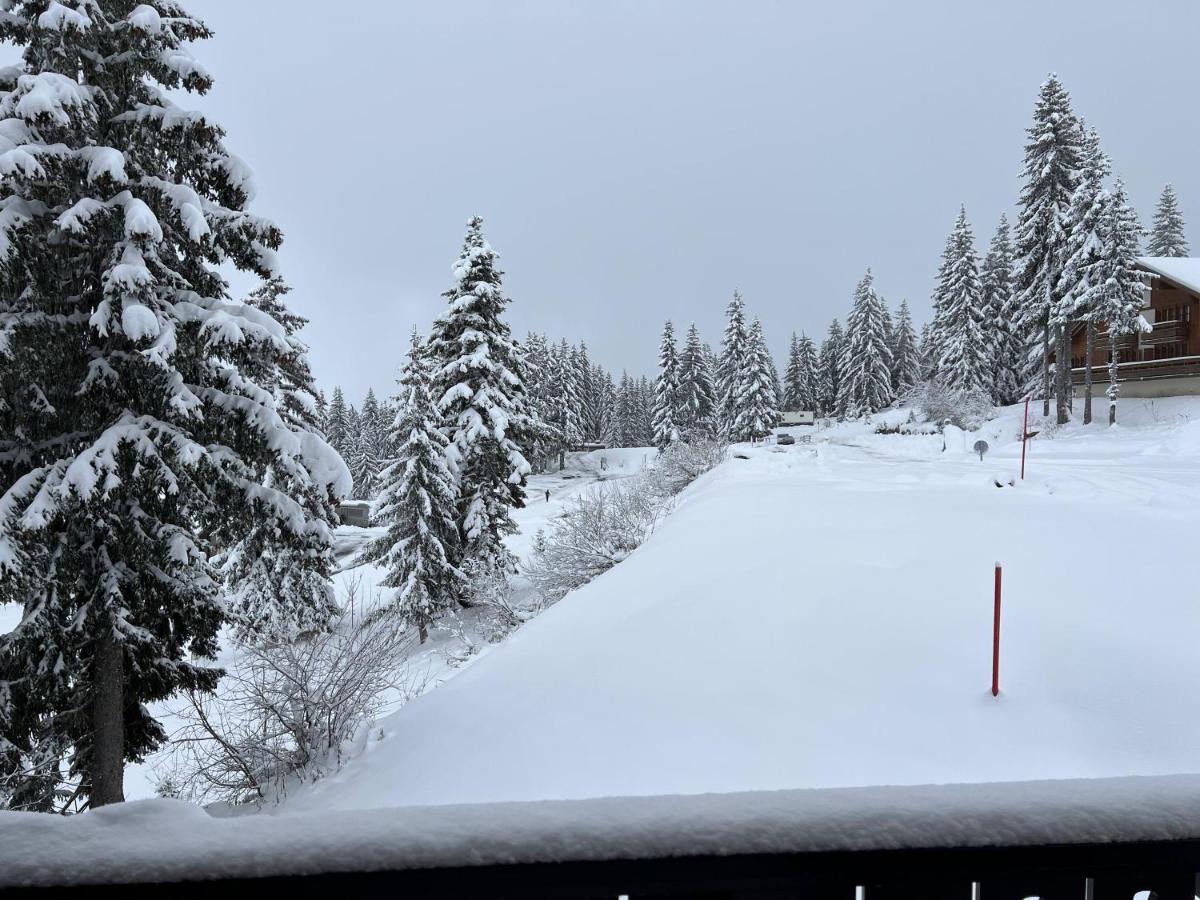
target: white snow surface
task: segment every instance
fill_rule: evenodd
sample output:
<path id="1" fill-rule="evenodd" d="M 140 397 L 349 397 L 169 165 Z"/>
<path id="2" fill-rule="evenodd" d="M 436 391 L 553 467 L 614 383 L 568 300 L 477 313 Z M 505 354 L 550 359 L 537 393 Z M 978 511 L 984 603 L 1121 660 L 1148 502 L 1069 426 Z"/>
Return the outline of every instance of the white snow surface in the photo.
<path id="1" fill-rule="evenodd" d="M 446 683 L 381 721 L 382 736 L 338 773 L 297 790 L 279 808 L 283 813 L 395 806 L 873 785 L 1171 774 L 1198 770 L 1200 655 L 1194 650 L 1200 611 L 1191 585 L 1200 487 L 1200 400 L 1122 403 L 1122 425 L 1042 429 L 1030 446 L 1027 481 L 1018 480 L 1020 409 L 1013 407 L 976 434 L 941 435 L 879 435 L 860 423 L 816 432 L 814 445 L 735 447 L 736 456 L 687 490 L 647 542 L 616 567 L 561 601 Z M 990 696 L 994 561 L 1005 566 L 1000 696 Z M 970 449 L 981 436 L 992 447 L 982 464 Z"/>
<path id="2" fill-rule="evenodd" d="M 645 797 L 363 810 L 270 817 L 217 818 L 180 801 L 146 799 L 67 818 L 34 813 L 0 812 L 0 886 L 56 885 L 120 881 L 153 882 L 474 865 L 828 851 L 1185 839 L 1200 836 L 1200 776 L 961 785 L 777 791 L 716 795 Z"/>

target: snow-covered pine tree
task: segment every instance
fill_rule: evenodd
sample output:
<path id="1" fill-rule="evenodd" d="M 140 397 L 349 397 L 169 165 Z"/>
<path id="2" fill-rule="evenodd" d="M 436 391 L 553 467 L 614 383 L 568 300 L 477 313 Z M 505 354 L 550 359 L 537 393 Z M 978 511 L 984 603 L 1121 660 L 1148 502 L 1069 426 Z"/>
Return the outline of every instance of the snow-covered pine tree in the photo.
<path id="1" fill-rule="evenodd" d="M 739 392 L 733 407 L 738 412 L 732 424 L 732 439 L 738 441 L 757 441 L 769 434 L 778 416 L 778 401 L 771 366 L 770 354 L 766 344 L 760 319 L 754 318 L 747 335 L 745 366 L 743 376 L 738 387 Z"/>
<path id="2" fill-rule="evenodd" d="M 289 640 L 302 633 L 326 629 L 337 608 L 330 576 L 333 566 L 332 545 L 326 536 L 315 533 L 308 538 L 280 546 L 275 538 L 276 523 L 270 519 L 254 521 L 249 534 L 224 558 L 222 567 L 228 590 L 227 613 L 240 640 Z M 315 387 L 306 355 L 308 349 L 295 336 L 307 321 L 289 310 L 281 298 L 290 290 L 280 277 L 268 279 L 246 299 L 247 304 L 271 317 L 284 328 L 294 350 L 279 360 L 277 368 L 259 380 L 262 387 L 273 391 L 280 415 L 296 434 L 318 433 L 319 410 L 313 398 Z M 315 521 L 336 522 L 336 498 L 321 481 L 302 480 L 269 466 L 265 483 L 296 498 Z"/>
<path id="3" fill-rule="evenodd" d="M 679 390 L 679 361 L 672 321 L 666 320 L 660 342 L 659 359 L 659 372 L 655 382 L 653 416 L 654 444 L 662 450 L 679 437 L 680 417 Z"/>
<path id="4" fill-rule="evenodd" d="M 724 331 L 717 375 L 716 392 L 718 412 L 718 432 L 727 435 L 732 434 L 733 424 L 739 415 L 738 398 L 746 377 L 748 350 L 748 334 L 745 317 L 745 304 L 740 292 L 736 290 L 726 310 L 726 325 Z"/>
<path id="5" fill-rule="evenodd" d="M 679 425 L 684 434 L 706 435 L 712 432 L 715 409 L 715 387 L 712 382 L 708 359 L 696 325 L 691 323 L 684 345 L 679 357 L 679 387 L 678 404 L 680 419 Z"/>
<path id="6" fill-rule="evenodd" d="M 585 442 L 596 442 L 600 440 L 602 425 L 601 417 L 602 413 L 599 393 L 599 386 L 593 379 L 593 369 L 588 355 L 586 343 L 582 342 L 576 347 L 572 348 L 573 377 L 577 404 L 576 415 L 578 423 L 579 440 Z"/>
<path id="7" fill-rule="evenodd" d="M 397 590 L 374 614 L 391 616 L 416 630 L 422 643 L 426 640 L 429 626 L 441 615 L 457 606 L 466 589 L 466 576 L 454 561 L 462 557 L 457 522 L 458 490 L 447 460 L 448 441 L 430 391 L 430 375 L 422 348 L 412 348 L 401 380 L 403 405 L 389 432 L 398 452 L 380 474 L 382 488 L 375 518 L 388 530 L 364 549 L 364 560 L 381 564 L 388 570 L 382 584 Z"/>
<path id="8" fill-rule="evenodd" d="M 552 418 L 550 372 L 551 374 L 550 345 L 545 335 L 530 331 L 527 335 L 524 347 L 524 360 L 527 382 L 527 397 L 532 416 L 548 428 Z M 548 432 L 539 435 L 528 449 L 527 457 L 538 471 L 545 471 L 554 453 L 552 434 Z"/>
<path id="9" fill-rule="evenodd" d="M 801 379 L 799 341 L 797 334 L 793 331 L 789 345 L 788 361 L 785 370 L 781 405 L 783 410 L 792 411 L 800 409 Z"/>
<path id="10" fill-rule="evenodd" d="M 565 453 L 570 447 L 583 441 L 582 426 L 580 416 L 581 404 L 573 350 L 563 338 L 559 344 L 550 347 L 547 383 L 549 412 L 548 423 L 551 427 L 553 448 L 559 470 L 565 466 Z"/>
<path id="11" fill-rule="evenodd" d="M 893 398 L 891 379 L 891 354 L 883 304 L 874 289 L 872 272 L 869 268 L 856 288 L 852 309 L 847 321 L 845 339 L 840 366 L 843 393 L 846 399 L 846 416 L 857 417 L 874 413 L 890 404 Z"/>
<path id="12" fill-rule="evenodd" d="M 654 390 L 648 377 L 643 375 L 638 381 L 635 393 L 636 407 L 636 415 L 635 419 L 637 436 L 634 446 L 654 446 L 653 410 L 654 400 Z"/>
<path id="13" fill-rule="evenodd" d="M 534 445 L 540 426 L 532 417 L 526 400 L 524 361 L 503 315 L 510 301 L 502 289 L 502 273 L 496 265 L 497 255 L 483 237 L 481 217 L 469 219 L 463 249 L 453 267 L 454 284 L 443 294 L 450 308 L 434 322 L 428 348 L 431 370 L 431 390 L 443 418 L 443 429 L 449 443 L 447 455 L 459 489 L 458 522 L 466 562 L 479 572 L 498 572 L 512 568 L 512 557 L 502 539 L 515 530 L 509 510 L 524 506 L 526 478 L 531 469 L 523 453 L 525 447 Z"/>
<path id="14" fill-rule="evenodd" d="M 343 390 L 340 386 L 335 386 L 333 392 L 325 422 L 325 437 L 330 446 L 344 459 L 348 457 L 350 445 L 349 434 L 348 410 L 345 402 Z"/>
<path id="15" fill-rule="evenodd" d="M 945 319 L 944 307 L 946 303 L 946 295 L 953 278 L 952 271 L 956 259 L 955 240 L 955 233 L 953 229 L 947 236 L 943 249 L 935 282 L 935 287 L 931 299 L 932 317 L 923 327 L 921 349 L 925 365 L 924 378 L 931 380 L 936 378 L 944 349 L 944 343 L 940 328 Z"/>
<path id="16" fill-rule="evenodd" d="M 387 434 L 387 424 L 384 420 L 381 408 L 373 389 L 369 388 L 361 410 L 358 414 L 358 426 L 352 454 L 349 463 L 354 482 L 354 495 L 357 500 L 372 500 L 378 492 L 378 475 L 386 461 L 385 455 L 385 445 Z"/>
<path id="17" fill-rule="evenodd" d="M 1081 122 L 1080 160 L 1081 168 L 1065 225 L 1068 237 L 1059 288 L 1060 299 L 1051 314 L 1051 327 L 1067 330 L 1068 336 L 1078 322 L 1083 322 L 1086 330 L 1086 356 L 1084 372 L 1084 424 L 1092 421 L 1092 361 L 1098 323 L 1089 305 L 1090 281 L 1101 246 L 1098 230 L 1107 197 L 1104 183 L 1111 170 L 1108 158 L 1103 154 L 1096 129 L 1086 130 Z M 1056 370 L 1069 372 L 1072 360 L 1064 357 Z"/>
<path id="18" fill-rule="evenodd" d="M 840 368 L 844 335 L 839 321 L 835 318 L 831 322 L 826 338 L 822 343 L 819 358 L 819 394 L 821 415 L 829 417 L 842 417 L 845 407 Z"/>
<path id="19" fill-rule="evenodd" d="M 1110 348 L 1109 425 L 1115 424 L 1119 394 L 1119 360 L 1116 336 L 1153 330 L 1140 315 L 1144 287 L 1143 274 L 1136 265 L 1141 230 L 1136 213 L 1128 202 L 1123 183 L 1118 179 L 1111 194 L 1105 198 L 1097 230 L 1100 247 L 1087 280 L 1089 285 L 1088 294 L 1083 299 L 1098 321 L 1105 322 Z"/>
<path id="20" fill-rule="evenodd" d="M 1028 348 L 1017 325 L 1017 300 L 1013 287 L 1013 252 L 1009 234 L 1009 226 L 1006 215 L 1002 214 L 981 269 L 982 304 L 986 314 L 985 342 L 992 362 L 991 380 L 993 401 L 1002 405 L 1014 403 L 1023 395 L 1023 380 L 1027 366 Z"/>
<path id="21" fill-rule="evenodd" d="M 1168 183 L 1163 189 L 1152 221 L 1146 255 L 1154 257 L 1189 257 L 1189 246 L 1185 236 L 1185 224 L 1173 186 Z"/>
<path id="22" fill-rule="evenodd" d="M 610 373 L 598 365 L 593 367 L 593 377 L 597 386 L 598 412 L 598 442 L 610 447 L 619 445 L 616 411 L 617 400 L 616 387 Z"/>
<path id="23" fill-rule="evenodd" d="M 819 409 L 819 381 L 817 352 L 812 341 L 802 332 L 798 342 L 799 364 L 798 385 L 799 389 L 797 394 L 798 410 L 815 411 Z"/>
<path id="24" fill-rule="evenodd" d="M 898 311 L 894 332 L 891 376 L 894 396 L 903 397 L 910 393 L 922 379 L 920 351 L 917 337 L 914 330 L 910 310 L 906 300 L 902 300 Z"/>
<path id="25" fill-rule="evenodd" d="M 937 363 L 935 376 L 944 387 L 964 393 L 990 393 L 991 365 L 984 348 L 985 313 L 973 235 L 966 217 L 965 208 L 961 208 L 951 235 L 949 259 L 939 291 L 939 305 L 933 330 L 940 346 L 941 356 Z"/>
<path id="26" fill-rule="evenodd" d="M 148 707 L 182 690 L 212 690 L 220 672 L 210 667 L 224 615 L 214 558 L 262 526 L 272 552 L 329 546 L 331 531 L 296 494 L 295 488 L 348 490 L 347 469 L 319 435 L 290 425 L 274 391 L 304 349 L 283 324 L 253 305 L 231 302 L 218 265 L 225 261 L 265 279 L 275 276 L 276 225 L 245 210 L 254 190 L 250 172 L 223 144 L 223 132 L 212 120 L 176 106 L 176 91 L 206 92 L 212 79 L 186 48 L 210 33 L 176 3 L 90 2 L 72 6 L 20 0 L 3 4 L 0 39 L 22 48 L 22 62 L 0 72 L 0 109 L 9 164 L 0 173 L 0 398 L 0 601 L 24 605 L 23 621 L 0 639 L 0 788 L 12 807 L 44 810 L 121 801 L 124 761 L 141 759 L 167 737 Z"/>
<path id="27" fill-rule="evenodd" d="M 1051 316 L 1060 299 L 1059 284 L 1065 259 L 1067 236 L 1065 225 L 1079 167 L 1079 127 L 1071 108 L 1069 94 L 1054 73 L 1041 86 L 1032 124 L 1027 130 L 1019 218 L 1015 238 L 1017 266 L 1015 288 L 1019 296 L 1019 326 L 1025 345 L 1041 348 L 1041 388 L 1044 399 L 1043 414 L 1049 416 L 1051 390 L 1049 361 L 1051 354 L 1069 362 L 1069 333 L 1052 330 Z M 1059 421 L 1067 421 L 1069 374 L 1056 379 L 1055 389 Z M 1030 384 L 1036 383 L 1035 370 L 1031 365 L 1025 380 Z"/>

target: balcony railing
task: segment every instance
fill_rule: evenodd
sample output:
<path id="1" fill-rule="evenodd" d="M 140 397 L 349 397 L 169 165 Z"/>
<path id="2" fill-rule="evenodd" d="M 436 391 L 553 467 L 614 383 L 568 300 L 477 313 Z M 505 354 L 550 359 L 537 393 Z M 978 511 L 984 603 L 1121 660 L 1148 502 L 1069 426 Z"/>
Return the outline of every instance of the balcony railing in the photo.
<path id="1" fill-rule="evenodd" d="M 1185 356 L 1166 359 L 1122 363 L 1118 365 L 1118 382 L 1143 381 L 1171 377 L 1200 375 L 1200 356 Z M 1094 382 L 1107 382 L 1109 378 L 1108 365 L 1092 367 L 1092 377 Z M 1072 381 L 1076 384 L 1083 383 L 1085 368 L 1081 366 L 1072 369 Z"/>
<path id="2" fill-rule="evenodd" d="M 1154 323 L 1152 332 L 1140 335 L 1140 342 L 1143 346 L 1167 343 L 1177 343 L 1186 341 L 1188 337 L 1188 323 L 1181 321 L 1174 320 Z"/>
<path id="3" fill-rule="evenodd" d="M 0 887 L 71 889 L 83 896 L 192 898 L 331 895 L 348 897 L 513 898 L 755 900 L 1024 900 L 1131 900 L 1144 890 L 1157 900 L 1194 900 L 1200 868 L 1200 775 L 1089 780 L 797 791 L 348 811 L 206 820 L 187 814 L 187 840 L 149 814 L 97 821 L 86 814 L 75 821 L 9 820 L 0 826 L 34 828 L 39 838 L 0 868 Z"/>

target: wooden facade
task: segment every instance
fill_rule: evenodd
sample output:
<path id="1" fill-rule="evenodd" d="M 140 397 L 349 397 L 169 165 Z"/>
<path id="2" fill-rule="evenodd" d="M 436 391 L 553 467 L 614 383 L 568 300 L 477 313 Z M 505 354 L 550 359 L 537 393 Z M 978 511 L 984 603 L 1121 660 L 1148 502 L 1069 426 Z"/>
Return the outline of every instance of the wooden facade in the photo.
<path id="1" fill-rule="evenodd" d="M 1177 383 L 1178 393 L 1196 393 L 1191 382 L 1200 382 L 1200 287 L 1192 272 L 1200 273 L 1200 260 L 1166 260 L 1148 258 L 1138 261 L 1147 275 L 1146 300 L 1142 315 L 1152 327 L 1151 332 L 1116 336 L 1120 382 L 1148 382 L 1166 379 L 1186 379 L 1190 384 Z M 1091 362 L 1094 382 L 1107 382 L 1111 343 L 1104 325 L 1098 328 Z M 1086 329 L 1080 325 L 1073 333 L 1071 362 L 1073 382 L 1082 383 L 1087 363 Z M 1158 394 L 1172 393 L 1172 384 L 1163 384 Z"/>

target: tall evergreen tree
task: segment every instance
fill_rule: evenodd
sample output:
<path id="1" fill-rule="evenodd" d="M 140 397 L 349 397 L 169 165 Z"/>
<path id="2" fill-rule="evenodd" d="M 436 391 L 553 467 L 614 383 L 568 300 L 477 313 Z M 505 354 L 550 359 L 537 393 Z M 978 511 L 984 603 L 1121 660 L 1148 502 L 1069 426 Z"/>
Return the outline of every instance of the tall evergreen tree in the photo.
<path id="1" fill-rule="evenodd" d="M 745 317 L 745 303 L 736 289 L 726 311 L 727 320 L 722 343 L 722 350 L 718 366 L 717 391 L 720 425 L 719 431 L 729 433 L 740 412 L 738 405 L 747 367 L 748 349 L 748 334 Z"/>
<path id="2" fill-rule="evenodd" d="M 280 545 L 275 538 L 276 523 L 269 518 L 255 521 L 248 535 L 221 561 L 227 588 L 227 612 L 240 639 L 260 641 L 289 640 L 302 633 L 326 629 L 337 608 L 330 576 L 334 562 L 329 530 L 315 530 L 307 539 Z M 319 438 L 318 410 L 313 398 L 315 386 L 305 353 L 307 348 L 295 337 L 306 321 L 288 309 L 282 299 L 289 289 L 280 278 L 274 276 L 249 295 L 246 302 L 284 327 L 294 352 L 280 358 L 276 371 L 267 373 L 259 383 L 274 393 L 276 406 L 287 425 L 304 442 Z M 320 480 L 304 479 L 270 465 L 266 474 L 266 484 L 296 498 L 315 522 L 336 522 L 336 498 Z"/>
<path id="3" fill-rule="evenodd" d="M 906 300 L 902 300 L 899 308 L 894 331 L 892 368 L 891 373 L 894 396 L 903 397 L 913 390 L 922 379 L 920 350 L 917 337 L 914 331 L 910 310 Z"/>
<path id="4" fill-rule="evenodd" d="M 672 321 L 668 320 L 665 324 L 660 343 L 659 360 L 659 372 L 655 383 L 653 417 L 654 444 L 661 449 L 666 447 L 679 436 L 680 415 L 679 359 Z"/>
<path id="5" fill-rule="evenodd" d="M 341 386 L 335 386 L 329 406 L 325 424 L 325 437 L 330 446 L 345 459 L 348 455 L 350 443 L 349 438 L 348 411 Z"/>
<path id="6" fill-rule="evenodd" d="M 840 366 L 843 390 L 846 400 L 846 414 L 854 417 L 871 414 L 887 406 L 893 399 L 891 379 L 891 352 L 888 346 L 889 337 L 883 304 L 874 289 L 872 273 L 869 268 L 856 289 L 852 310 L 847 321 L 845 342 Z"/>
<path id="7" fill-rule="evenodd" d="M 802 383 L 800 352 L 798 336 L 793 331 L 789 345 L 788 363 L 785 369 L 783 391 L 781 403 L 783 409 L 789 411 L 800 410 Z"/>
<path id="8" fill-rule="evenodd" d="M 845 407 L 841 373 L 841 363 L 844 337 L 840 322 L 835 318 L 831 323 L 826 337 L 821 346 L 819 358 L 819 383 L 820 409 L 823 416 L 840 417 L 844 414 Z"/>
<path id="9" fill-rule="evenodd" d="M 1185 236 L 1185 224 L 1173 186 L 1169 183 L 1163 187 L 1152 223 L 1146 255 L 1156 257 L 1189 257 L 1189 246 Z"/>
<path id="10" fill-rule="evenodd" d="M 355 442 L 349 463 L 354 483 L 354 495 L 356 499 L 365 500 L 374 498 L 378 492 L 378 475 L 386 461 L 386 443 L 389 425 L 384 419 L 382 409 L 372 388 L 369 388 L 359 415 Z"/>
<path id="11" fill-rule="evenodd" d="M 814 412 L 820 408 L 819 392 L 820 388 L 819 367 L 816 349 L 811 339 L 802 332 L 798 344 L 798 376 L 797 409 Z"/>
<path id="12" fill-rule="evenodd" d="M 1098 324 L 1094 310 L 1090 306 L 1090 282 L 1100 250 L 1099 225 L 1107 195 L 1103 182 L 1111 171 L 1109 161 L 1103 152 L 1095 129 L 1085 131 L 1081 124 L 1082 136 L 1080 146 L 1081 169 L 1068 214 L 1066 255 L 1059 286 L 1061 297 L 1051 316 L 1051 324 L 1070 333 L 1076 323 L 1083 322 L 1086 330 L 1084 380 L 1084 424 L 1092 421 L 1092 362 Z M 1072 361 L 1064 356 L 1060 369 L 1069 371 Z"/>
<path id="13" fill-rule="evenodd" d="M 769 352 L 765 340 L 760 320 L 755 317 L 747 334 L 746 357 L 742 377 L 738 379 L 738 395 L 733 408 L 737 411 L 732 426 L 732 439 L 740 441 L 756 441 L 766 436 L 778 418 L 778 403 Z"/>
<path id="14" fill-rule="evenodd" d="M 679 424 L 686 433 L 706 434 L 712 430 L 715 407 L 715 387 L 712 382 L 708 359 L 696 325 L 692 323 L 689 328 L 683 349 L 679 357 L 679 388 L 678 403 L 680 418 Z"/>
<path id="15" fill-rule="evenodd" d="M 967 221 L 964 207 L 960 209 L 951 237 L 949 262 L 939 289 L 940 300 L 933 331 L 937 334 L 941 356 L 936 365 L 936 379 L 953 390 L 990 393 L 990 365 L 984 346 L 985 313 L 973 234 Z"/>
<path id="16" fill-rule="evenodd" d="M 1051 318 L 1061 299 L 1060 280 L 1065 258 L 1067 238 L 1066 224 L 1079 166 L 1079 128 L 1071 108 L 1069 94 L 1053 73 L 1042 85 L 1035 108 L 1033 124 L 1028 128 L 1018 224 L 1015 239 L 1018 263 L 1015 287 L 1020 297 L 1020 328 L 1027 345 L 1041 347 L 1041 388 L 1044 398 L 1043 414 L 1048 416 L 1051 392 L 1049 361 L 1052 354 L 1069 363 L 1069 329 L 1053 328 Z M 1069 366 L 1060 365 L 1055 387 L 1059 423 L 1067 421 Z"/>
<path id="17" fill-rule="evenodd" d="M 1118 180 L 1111 194 L 1105 198 L 1097 228 L 1099 250 L 1091 264 L 1092 270 L 1087 279 L 1088 293 L 1083 299 L 1098 321 L 1105 322 L 1109 338 L 1110 355 L 1108 396 L 1110 425 L 1116 422 L 1119 382 L 1117 336 L 1152 329 L 1140 315 L 1144 285 L 1143 276 L 1136 263 L 1141 229 L 1135 212 L 1127 200 L 1123 183 Z"/>
<path id="18" fill-rule="evenodd" d="M 225 262 L 270 280 L 281 235 L 274 224 L 245 210 L 253 189 L 248 168 L 225 149 L 222 130 L 206 117 L 180 109 L 167 92 L 208 90 L 212 81 L 186 47 L 210 34 L 176 3 L 90 2 L 80 8 L 19 0 L 4 4 L 0 38 L 22 48 L 22 62 L 0 72 L 0 111 L 11 165 L 0 170 L 0 345 L 0 602 L 24 605 L 21 624 L 0 638 L 0 789 L 14 808 L 59 809 L 83 798 L 94 807 L 122 800 L 123 762 L 141 759 L 167 737 L 148 707 L 182 690 L 211 690 L 220 672 L 210 666 L 224 614 L 214 559 L 261 528 L 270 549 L 328 549 L 331 530 L 298 495 L 309 489 L 346 489 L 346 469 L 315 432 L 296 426 L 277 390 L 295 376 L 305 350 L 286 325 L 252 304 L 231 302 L 218 264 Z"/>
<path id="19" fill-rule="evenodd" d="M 444 432 L 449 442 L 447 453 L 459 489 L 458 522 L 465 560 L 484 572 L 511 569 L 512 557 L 501 541 L 515 530 L 509 509 L 524 507 L 526 477 L 531 469 L 522 449 L 534 444 L 540 427 L 530 412 L 526 398 L 524 360 L 502 315 L 510 302 L 502 288 L 502 273 L 496 265 L 497 255 L 484 238 L 480 217 L 469 219 L 464 247 L 453 268 L 454 284 L 443 294 L 450 308 L 435 321 L 429 343 L 432 393 L 442 415 Z"/>
<path id="20" fill-rule="evenodd" d="M 364 548 L 364 559 L 382 564 L 388 570 L 382 584 L 397 591 L 375 614 L 391 616 L 418 630 L 420 642 L 426 641 L 429 626 L 460 600 L 466 588 L 466 577 L 454 560 L 461 558 L 457 520 L 458 491 L 445 454 L 449 444 L 441 426 L 441 416 L 430 393 L 430 378 L 422 348 L 412 348 L 401 381 L 404 403 L 390 430 L 398 452 L 381 473 L 382 487 L 376 519 L 387 527 L 386 533 Z"/>
<path id="21" fill-rule="evenodd" d="M 991 360 L 991 383 L 994 402 L 1001 405 L 1015 403 L 1023 394 L 1023 380 L 1027 365 L 1026 360 L 1027 346 L 1017 326 L 1018 302 L 1013 287 L 1013 254 L 1007 217 L 1002 214 L 981 269 L 982 304 L 985 311 L 985 345 Z"/>

